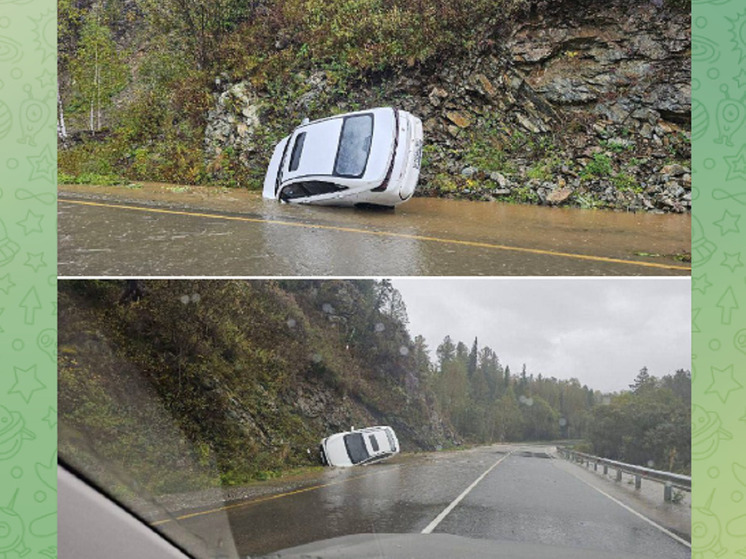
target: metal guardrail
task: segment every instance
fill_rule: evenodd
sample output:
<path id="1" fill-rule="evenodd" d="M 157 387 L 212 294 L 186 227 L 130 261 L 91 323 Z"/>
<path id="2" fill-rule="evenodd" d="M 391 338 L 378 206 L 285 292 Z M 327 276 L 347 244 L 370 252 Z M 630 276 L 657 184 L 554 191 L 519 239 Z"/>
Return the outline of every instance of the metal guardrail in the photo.
<path id="1" fill-rule="evenodd" d="M 599 457 L 557 446 L 558 453 L 564 458 L 576 462 L 585 463 L 587 468 L 594 467 L 594 471 L 598 471 L 598 466 L 603 466 L 603 473 L 607 476 L 609 467 L 616 469 L 616 481 L 621 481 L 624 472 L 635 476 L 635 489 L 641 489 L 642 479 L 647 479 L 664 484 L 664 500 L 670 503 L 673 499 L 673 487 L 691 493 L 691 477 L 664 471 L 652 469 Z"/>

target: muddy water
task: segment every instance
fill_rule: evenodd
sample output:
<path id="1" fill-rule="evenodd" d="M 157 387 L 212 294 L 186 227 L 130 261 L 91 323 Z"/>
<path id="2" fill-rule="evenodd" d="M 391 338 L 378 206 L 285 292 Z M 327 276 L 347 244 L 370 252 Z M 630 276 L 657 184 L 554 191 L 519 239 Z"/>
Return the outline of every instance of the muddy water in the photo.
<path id="1" fill-rule="evenodd" d="M 261 199 L 260 193 L 226 189 L 156 184 L 145 184 L 141 188 L 70 186 L 60 187 L 59 234 L 59 271 L 60 275 L 353 275 L 689 275 L 688 265 L 674 256 L 690 250 L 691 223 L 689 216 L 641 214 L 422 198 L 416 198 L 390 212 L 287 205 Z"/>

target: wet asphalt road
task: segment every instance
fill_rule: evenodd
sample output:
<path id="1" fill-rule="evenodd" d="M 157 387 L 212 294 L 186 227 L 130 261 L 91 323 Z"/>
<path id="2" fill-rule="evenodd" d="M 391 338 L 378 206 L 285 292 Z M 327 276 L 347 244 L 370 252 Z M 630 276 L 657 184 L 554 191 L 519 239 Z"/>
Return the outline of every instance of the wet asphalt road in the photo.
<path id="1" fill-rule="evenodd" d="M 368 533 L 444 533 L 480 539 L 547 544 L 563 548 L 583 548 L 631 554 L 642 557 L 681 559 L 690 558 L 690 549 L 592 488 L 581 477 L 587 473 L 577 466 L 549 457 L 550 447 L 510 447 L 503 445 L 463 451 L 404 456 L 385 463 L 352 469 L 329 469 L 298 486 L 242 503 L 230 503 L 225 511 L 189 514 L 179 522 L 190 531 L 207 534 L 218 531 L 227 518 L 240 556 L 263 554 L 311 542 L 349 534 Z M 478 477 L 485 476 L 444 516 L 444 512 Z M 687 510 L 670 513 L 670 522 L 685 522 Z"/>
<path id="2" fill-rule="evenodd" d="M 676 260 L 675 255 L 689 250 L 691 225 L 688 216 L 636 214 L 417 198 L 389 212 L 284 205 L 260 199 L 258 193 L 189 187 L 183 192 L 176 187 L 152 185 L 141 188 L 61 186 L 58 217 L 58 269 L 61 276 L 270 276 L 573 275 L 690 275 L 690 264 Z"/>

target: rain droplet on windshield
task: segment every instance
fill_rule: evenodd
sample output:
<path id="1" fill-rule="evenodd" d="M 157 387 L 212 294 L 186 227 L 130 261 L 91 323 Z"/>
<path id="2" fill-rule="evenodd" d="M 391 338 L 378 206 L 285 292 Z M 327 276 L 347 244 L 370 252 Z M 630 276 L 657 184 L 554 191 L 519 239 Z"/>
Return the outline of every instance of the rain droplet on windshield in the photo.
<path id="1" fill-rule="evenodd" d="M 183 295 L 178 299 L 180 300 L 182 304 L 187 305 L 190 301 L 190 296 L 188 295 Z"/>
<path id="2" fill-rule="evenodd" d="M 376 323 L 378 324 L 375 324 L 374 328 L 376 332 L 382 332 L 385 330 L 385 326 L 381 323 Z"/>
<path id="3" fill-rule="evenodd" d="M 334 312 L 334 309 L 332 305 L 328 303 L 324 303 L 322 306 L 322 311 L 326 313 L 331 314 Z"/>
<path id="4" fill-rule="evenodd" d="M 402 356 L 405 356 L 409 354 L 409 349 L 405 346 L 401 346 L 399 351 Z"/>
<path id="5" fill-rule="evenodd" d="M 314 354 L 313 354 L 311 358 L 314 363 L 318 363 L 322 361 L 322 357 L 320 354 L 316 353 Z"/>
<path id="6" fill-rule="evenodd" d="M 296 326 L 296 322 L 295 319 L 291 318 L 287 320 L 287 325 L 289 328 L 293 328 Z"/>

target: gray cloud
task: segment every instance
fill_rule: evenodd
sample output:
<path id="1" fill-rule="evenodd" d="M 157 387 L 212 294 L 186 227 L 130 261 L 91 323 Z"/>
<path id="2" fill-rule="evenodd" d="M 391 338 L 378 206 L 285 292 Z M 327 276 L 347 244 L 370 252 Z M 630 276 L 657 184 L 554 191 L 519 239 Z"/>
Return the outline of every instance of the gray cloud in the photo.
<path id="1" fill-rule="evenodd" d="M 690 280 L 686 278 L 659 278 L 647 279 L 625 278 L 494 278 L 490 279 L 402 278 L 391 281 L 402 294 L 409 313 L 411 335 L 424 335 L 433 354 L 446 334 L 471 346 L 476 335 L 480 346 L 490 346 L 513 372 L 519 372 L 524 362 L 529 373 L 566 378 L 575 377 L 592 388 L 607 391 L 626 389 L 643 365 L 656 377 L 671 373 L 680 368 L 690 369 L 691 343 L 691 325 Z"/>

